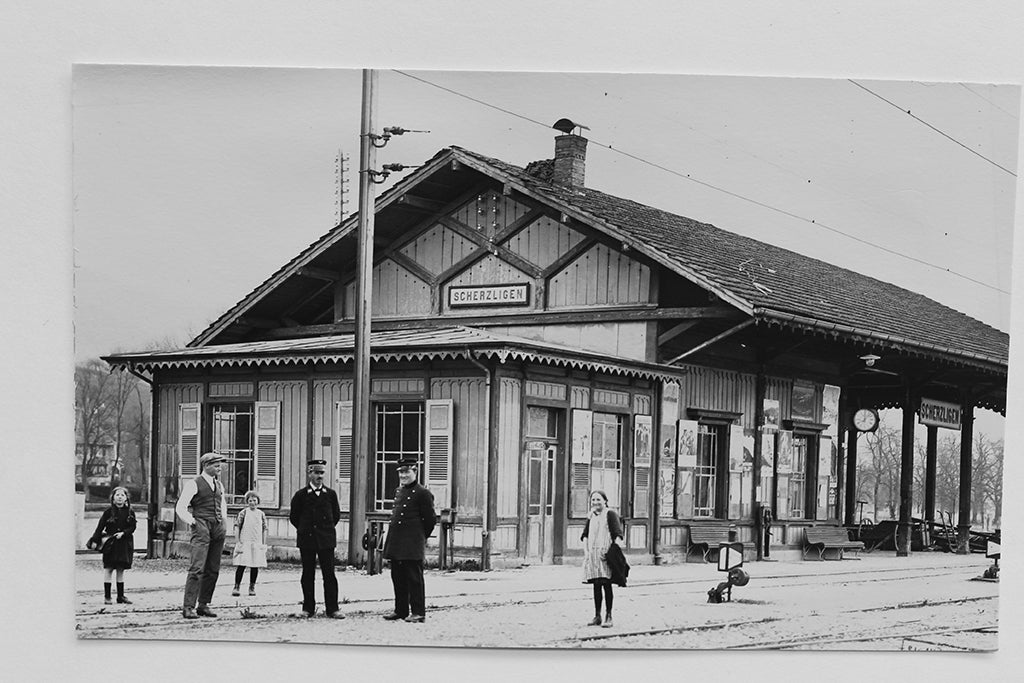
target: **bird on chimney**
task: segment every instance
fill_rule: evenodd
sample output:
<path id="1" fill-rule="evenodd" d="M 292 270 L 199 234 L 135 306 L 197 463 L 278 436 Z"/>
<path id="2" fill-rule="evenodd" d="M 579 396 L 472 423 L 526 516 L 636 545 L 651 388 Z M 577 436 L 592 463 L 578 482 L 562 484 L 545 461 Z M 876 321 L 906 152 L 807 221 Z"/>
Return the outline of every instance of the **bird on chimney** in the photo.
<path id="1" fill-rule="evenodd" d="M 552 125 L 552 128 L 557 130 L 566 134 L 574 134 L 575 129 L 590 130 L 588 126 L 574 122 L 567 118 L 561 118 Z"/>

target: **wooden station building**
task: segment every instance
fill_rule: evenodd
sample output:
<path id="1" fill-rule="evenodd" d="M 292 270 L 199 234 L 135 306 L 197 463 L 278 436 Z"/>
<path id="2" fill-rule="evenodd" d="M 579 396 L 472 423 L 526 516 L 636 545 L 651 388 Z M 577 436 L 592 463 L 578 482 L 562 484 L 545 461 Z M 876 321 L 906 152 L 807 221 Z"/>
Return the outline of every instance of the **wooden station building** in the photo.
<path id="1" fill-rule="evenodd" d="M 961 521 L 969 517 L 971 426 L 976 407 L 1005 413 L 1008 335 L 914 292 L 697 221 L 584 187 L 586 138 L 568 133 L 555 138 L 555 159 L 530 163 L 525 169 L 457 147 L 446 148 L 376 200 L 372 306 L 371 427 L 363 452 L 368 459 L 365 506 L 367 520 L 386 520 L 397 479 L 392 462 L 413 455 L 440 509 L 457 513 L 451 539 L 457 558 L 475 558 L 487 565 L 570 562 L 579 557 L 590 489 L 603 489 L 625 522 L 628 553 L 635 562 L 683 561 L 693 527 L 731 528 L 755 557 L 800 548 L 807 527 L 853 522 L 858 409 L 861 428 L 870 429 L 871 410 L 893 407 L 904 409 L 904 472 L 912 472 L 914 418 L 920 406 L 962 428 Z M 345 513 L 339 528 L 339 555 L 346 555 L 353 451 L 352 418 L 357 219 L 354 215 L 305 249 L 181 349 L 111 355 L 106 362 L 144 377 L 154 388 L 151 520 L 172 507 L 183 479 L 197 475 L 199 454 L 213 449 L 229 456 L 223 476 L 232 511 L 248 488 L 257 488 L 270 521 L 270 542 L 280 554 L 295 544 L 287 516 L 291 494 L 305 483 L 305 461 L 326 458 Z M 900 535 L 901 554 L 909 553 L 910 475 L 903 477 Z M 934 517 L 935 439 L 928 439 L 929 507 Z M 775 517 L 768 549 L 758 527 L 765 508 Z"/>

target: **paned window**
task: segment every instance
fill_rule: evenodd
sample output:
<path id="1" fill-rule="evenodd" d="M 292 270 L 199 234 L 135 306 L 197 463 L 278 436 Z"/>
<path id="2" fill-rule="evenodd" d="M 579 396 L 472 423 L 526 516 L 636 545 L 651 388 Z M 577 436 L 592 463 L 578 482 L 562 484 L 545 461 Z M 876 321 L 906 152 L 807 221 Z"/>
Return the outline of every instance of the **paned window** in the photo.
<path id="1" fill-rule="evenodd" d="M 591 488 L 602 490 L 607 494 L 610 507 L 621 509 L 620 498 L 624 417 L 616 414 L 593 412 L 591 475 Z"/>
<path id="2" fill-rule="evenodd" d="M 418 472 L 422 484 L 425 471 L 423 466 L 424 458 L 424 404 L 417 402 L 404 402 L 402 403 L 379 403 L 375 405 L 376 427 L 374 470 L 374 510 L 383 511 L 392 509 L 394 494 L 399 485 L 396 463 L 403 459 L 415 459 L 420 465 Z"/>
<path id="3" fill-rule="evenodd" d="M 811 458 L 809 457 L 812 438 L 805 435 L 794 435 L 792 440 L 793 446 L 792 472 L 789 479 L 789 519 L 803 519 L 807 517 L 807 492 L 808 468 Z"/>
<path id="4" fill-rule="evenodd" d="M 254 407 L 252 403 L 244 404 L 214 404 L 211 408 L 211 450 L 224 455 L 227 459 L 223 466 L 220 478 L 228 504 L 235 505 L 244 505 L 244 494 L 255 485 L 254 449 Z"/>
<path id="5" fill-rule="evenodd" d="M 699 424 L 697 438 L 697 459 L 694 475 L 694 518 L 710 518 L 716 516 L 717 491 L 724 444 L 724 427 L 717 425 Z"/>

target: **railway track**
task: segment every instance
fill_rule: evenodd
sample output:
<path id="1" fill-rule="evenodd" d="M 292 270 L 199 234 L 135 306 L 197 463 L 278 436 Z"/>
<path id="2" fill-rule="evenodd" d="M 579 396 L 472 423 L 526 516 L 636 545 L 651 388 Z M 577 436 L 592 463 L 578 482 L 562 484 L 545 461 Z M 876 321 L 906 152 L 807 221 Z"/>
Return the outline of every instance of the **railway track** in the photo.
<path id="1" fill-rule="evenodd" d="M 770 649 L 835 648 L 843 644 L 875 642 L 883 637 L 895 637 L 892 632 L 878 633 L 878 629 L 836 634 L 835 629 L 824 625 L 814 636 L 798 632 L 767 639 L 758 635 L 767 629 L 800 631 L 803 617 L 764 615 L 766 601 L 736 599 L 748 611 L 746 618 L 712 620 L 697 624 L 670 623 L 660 628 L 592 633 L 577 629 L 575 634 L 564 638 L 573 626 L 561 630 L 554 641 L 538 645 L 550 647 L 645 647 L 644 642 L 664 642 L 653 647 L 692 647 L 672 644 L 714 633 L 729 642 L 713 646 L 735 649 Z M 473 621 L 478 613 L 491 613 L 497 620 L 510 613 L 528 613 L 531 619 L 541 618 L 538 613 L 565 615 L 579 613 L 586 601 L 579 583 L 557 588 L 510 587 L 496 583 L 493 589 L 475 590 L 467 583 L 467 591 L 452 591 L 428 597 L 428 608 L 433 620 L 460 623 Z M 178 607 L 82 610 L 76 616 L 79 636 L 85 638 L 180 638 L 183 625 Z M 256 604 L 216 605 L 223 618 L 188 623 L 188 633 L 200 629 L 214 639 L 237 639 L 250 626 L 263 635 L 284 628 L 304 634 L 317 628 L 328 620 L 289 620 L 289 613 L 298 610 L 298 601 L 266 601 Z M 832 585 L 855 590 L 858 585 L 893 581 L 932 580 L 963 575 L 963 567 L 935 567 L 909 572 L 905 569 L 875 571 L 867 574 L 853 570 L 827 574 L 809 573 L 754 576 L 758 585 L 785 590 L 814 590 Z M 688 613 L 697 605 L 703 605 L 706 590 L 717 575 L 692 578 L 636 582 L 620 594 L 627 603 L 656 605 L 668 595 Z M 995 596 L 941 600 L 920 600 L 894 604 L 875 604 L 861 608 L 825 612 L 816 616 L 822 622 L 853 618 L 875 612 L 897 612 L 901 614 L 996 600 Z M 385 596 L 344 601 L 342 608 L 347 616 L 339 636 L 372 627 L 390 606 L 390 598 Z M 924 630 L 919 622 L 898 632 L 910 649 L 958 647 L 927 642 L 940 631 L 949 635 L 958 629 L 938 626 Z M 991 613 L 986 620 L 959 631 L 973 631 L 994 641 Z M 153 594 L 172 591 L 174 603 L 179 599 L 177 586 L 134 591 Z M 244 607 L 261 616 L 251 621 L 232 616 Z M 280 590 L 281 584 L 295 584 L 291 577 L 266 582 Z M 755 617 L 748 612 L 760 610 Z M 965 645 L 964 650 L 978 649 Z"/>

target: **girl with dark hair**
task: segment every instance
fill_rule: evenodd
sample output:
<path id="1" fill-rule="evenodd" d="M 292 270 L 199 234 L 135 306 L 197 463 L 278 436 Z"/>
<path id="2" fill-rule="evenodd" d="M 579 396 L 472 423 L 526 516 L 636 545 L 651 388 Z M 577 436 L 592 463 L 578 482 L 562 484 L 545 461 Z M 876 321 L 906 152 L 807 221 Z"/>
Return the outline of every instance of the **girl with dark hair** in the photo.
<path id="1" fill-rule="evenodd" d="M 595 615 L 588 625 L 609 628 L 613 626 L 612 617 L 613 596 L 612 573 L 606 558 L 609 547 L 623 537 L 621 518 L 616 512 L 607 507 L 608 501 L 607 495 L 602 490 L 594 490 L 590 496 L 591 510 L 587 524 L 581 536 L 584 549 L 584 560 L 583 565 L 584 583 L 592 583 Z M 603 622 L 601 617 L 602 597 L 605 605 L 605 616 Z"/>
<path id="2" fill-rule="evenodd" d="M 111 604 L 111 577 L 116 570 L 117 602 L 123 604 L 132 604 L 124 592 L 124 571 L 132 566 L 134 547 L 133 533 L 136 528 L 136 517 L 130 505 L 128 492 L 126 488 L 119 486 L 113 489 L 110 496 L 111 506 L 104 511 L 92 536 L 87 542 L 86 547 L 102 551 L 104 574 L 104 604 Z"/>

